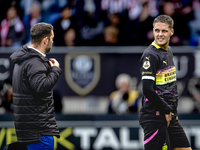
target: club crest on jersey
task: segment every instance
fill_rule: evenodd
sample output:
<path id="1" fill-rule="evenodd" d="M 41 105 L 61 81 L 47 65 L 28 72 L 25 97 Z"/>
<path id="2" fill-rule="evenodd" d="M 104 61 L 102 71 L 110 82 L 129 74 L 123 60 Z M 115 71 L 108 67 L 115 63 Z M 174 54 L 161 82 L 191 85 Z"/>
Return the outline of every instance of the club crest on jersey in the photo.
<path id="1" fill-rule="evenodd" d="M 146 69 L 148 69 L 150 66 L 150 62 L 149 61 L 145 61 L 143 64 L 143 68 Z"/>
<path id="2" fill-rule="evenodd" d="M 65 57 L 65 78 L 70 88 L 75 92 L 80 95 L 85 95 L 92 91 L 96 86 L 99 81 L 100 77 L 100 58 L 99 54 L 93 53 L 70 53 L 72 54 L 67 54 Z"/>
<path id="3" fill-rule="evenodd" d="M 162 150 L 168 150 L 168 147 L 166 143 L 165 142 L 162 148 Z"/>

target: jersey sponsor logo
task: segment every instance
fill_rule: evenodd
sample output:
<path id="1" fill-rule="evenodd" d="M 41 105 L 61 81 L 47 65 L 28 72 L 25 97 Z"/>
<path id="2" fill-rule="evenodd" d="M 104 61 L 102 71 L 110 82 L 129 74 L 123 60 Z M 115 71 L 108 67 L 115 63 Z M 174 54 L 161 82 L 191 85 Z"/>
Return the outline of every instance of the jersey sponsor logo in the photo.
<path id="1" fill-rule="evenodd" d="M 146 69 L 148 69 L 150 66 L 150 62 L 149 61 L 145 61 L 143 64 L 143 68 Z"/>
<path id="2" fill-rule="evenodd" d="M 172 66 L 161 70 L 158 70 L 156 73 L 156 85 L 163 85 L 177 81 L 176 80 L 176 73 L 175 66 Z"/>
<path id="3" fill-rule="evenodd" d="M 80 95 L 85 95 L 92 91 L 96 86 L 99 81 L 100 77 L 100 58 L 99 54 L 93 53 L 70 53 L 65 56 L 65 78 L 70 88 L 75 92 Z"/>
<path id="4" fill-rule="evenodd" d="M 153 73 L 148 71 L 146 72 L 142 72 L 142 75 L 147 74 L 151 74 Z"/>

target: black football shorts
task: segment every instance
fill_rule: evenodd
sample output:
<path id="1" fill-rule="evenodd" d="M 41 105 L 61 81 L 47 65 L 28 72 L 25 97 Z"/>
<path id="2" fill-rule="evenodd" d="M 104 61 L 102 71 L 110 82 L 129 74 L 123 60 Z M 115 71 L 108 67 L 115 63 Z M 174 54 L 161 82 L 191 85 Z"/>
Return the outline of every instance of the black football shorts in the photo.
<path id="1" fill-rule="evenodd" d="M 177 147 L 190 147 L 190 145 L 186 135 L 183 129 L 176 118 L 175 119 L 175 115 L 172 119 L 168 128 L 166 123 L 156 122 L 150 122 L 141 124 L 142 127 L 144 131 L 144 146 L 145 150 L 169 150 L 173 149 Z"/>

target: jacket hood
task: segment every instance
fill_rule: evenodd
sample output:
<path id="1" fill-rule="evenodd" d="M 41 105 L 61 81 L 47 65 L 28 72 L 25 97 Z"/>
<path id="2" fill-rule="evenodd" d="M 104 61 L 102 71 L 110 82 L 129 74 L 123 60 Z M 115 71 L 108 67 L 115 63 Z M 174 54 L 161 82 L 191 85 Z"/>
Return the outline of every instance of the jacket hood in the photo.
<path id="1" fill-rule="evenodd" d="M 20 49 L 14 52 L 10 57 L 11 61 L 14 63 L 20 63 L 32 57 L 39 57 L 44 60 L 44 56 L 43 58 L 39 53 L 32 49 L 27 47 L 26 45 L 23 45 Z"/>

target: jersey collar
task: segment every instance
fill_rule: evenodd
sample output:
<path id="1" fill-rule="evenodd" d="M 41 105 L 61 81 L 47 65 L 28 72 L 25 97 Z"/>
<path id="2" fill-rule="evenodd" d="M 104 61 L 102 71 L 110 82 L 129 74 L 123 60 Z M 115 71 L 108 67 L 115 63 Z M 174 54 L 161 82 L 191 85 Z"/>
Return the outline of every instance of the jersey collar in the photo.
<path id="1" fill-rule="evenodd" d="M 167 50 L 164 49 L 159 46 L 160 45 L 155 44 L 155 41 L 154 43 L 153 41 L 151 45 L 155 46 L 157 50 L 158 49 L 164 51 L 168 51 L 169 48 L 169 46 Z"/>
<path id="2" fill-rule="evenodd" d="M 153 42 L 152 43 L 151 45 L 155 46 L 157 49 L 160 49 L 161 47 Z"/>

